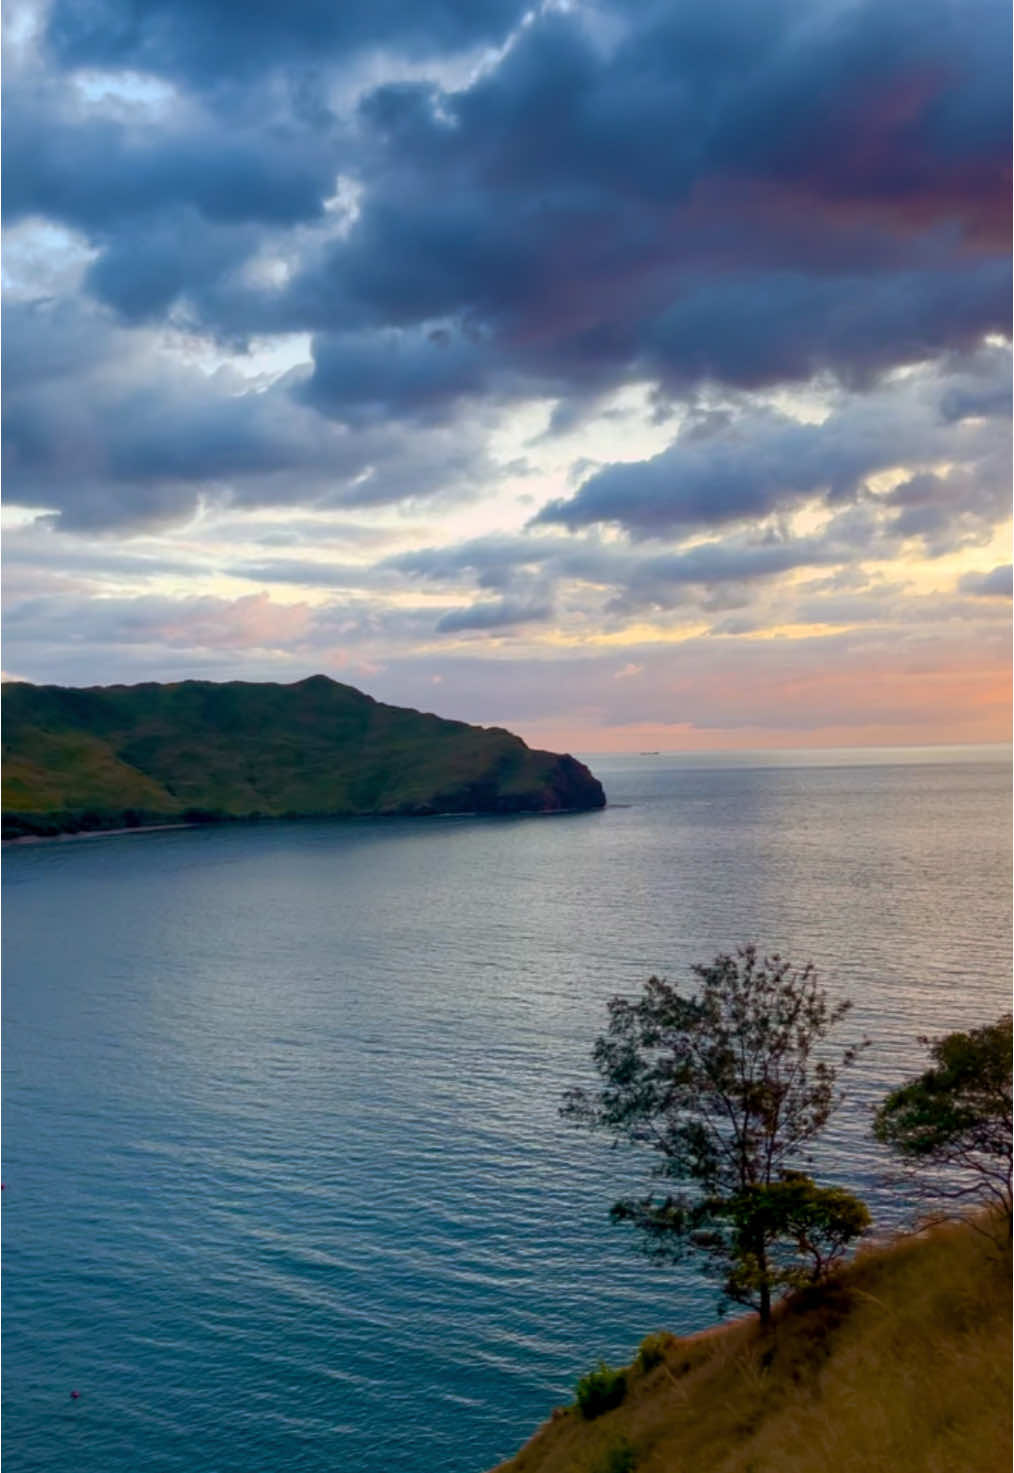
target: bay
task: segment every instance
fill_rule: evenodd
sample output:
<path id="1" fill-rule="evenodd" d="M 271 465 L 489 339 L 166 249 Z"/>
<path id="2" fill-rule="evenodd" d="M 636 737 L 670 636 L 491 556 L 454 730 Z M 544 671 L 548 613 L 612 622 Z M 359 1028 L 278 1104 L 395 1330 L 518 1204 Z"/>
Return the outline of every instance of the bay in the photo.
<path id="1" fill-rule="evenodd" d="M 7 1472 L 353 1470 L 357 1473 L 478 1473 L 515 1449 L 599 1356 L 625 1361 L 650 1329 L 697 1330 L 715 1319 L 715 1290 L 692 1272 L 647 1265 L 605 1215 L 614 1195 L 645 1180 L 646 1159 L 567 1129 L 557 1115 L 562 1089 L 591 1079 L 589 1053 L 612 993 L 633 992 L 652 971 L 683 979 L 692 963 L 747 940 L 818 966 L 832 995 L 855 1000 L 846 1035 L 872 1038 L 822 1152 L 822 1175 L 860 1189 L 885 1230 L 907 1209 L 878 1179 L 884 1162 L 868 1137 L 871 1105 L 925 1058 L 917 1037 L 992 1020 L 1010 1005 L 1010 755 L 1004 750 L 907 752 L 587 758 L 611 798 L 604 812 L 552 818 L 276 824 L 177 831 L 8 849 L 4 864 L 4 1427 Z"/>

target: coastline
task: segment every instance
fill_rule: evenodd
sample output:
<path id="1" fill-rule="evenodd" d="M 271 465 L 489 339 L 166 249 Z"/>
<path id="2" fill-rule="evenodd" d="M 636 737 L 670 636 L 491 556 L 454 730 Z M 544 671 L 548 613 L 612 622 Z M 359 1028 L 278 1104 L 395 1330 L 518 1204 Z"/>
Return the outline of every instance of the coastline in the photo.
<path id="1" fill-rule="evenodd" d="M 158 832 L 172 830 L 197 828 L 207 826 L 202 824 L 180 822 L 178 823 L 142 825 L 104 829 L 84 830 L 44 835 L 27 834 L 3 839 L 2 846 L 47 844 L 99 838 L 119 835 Z"/>
<path id="2" fill-rule="evenodd" d="M 382 813 L 366 811 L 361 813 L 284 816 L 230 816 L 197 822 L 179 822 L 76 831 L 42 835 L 28 834 L 5 838 L 0 843 L 0 847 L 47 844 L 186 829 L 203 829 L 240 823 L 255 824 L 313 821 L 349 822 L 400 819 L 438 820 L 480 818 L 505 818 L 518 819 L 572 817 L 592 812 L 602 812 L 601 808 L 584 809 L 570 808 L 524 809 L 493 812 L 478 809 L 429 813 Z"/>

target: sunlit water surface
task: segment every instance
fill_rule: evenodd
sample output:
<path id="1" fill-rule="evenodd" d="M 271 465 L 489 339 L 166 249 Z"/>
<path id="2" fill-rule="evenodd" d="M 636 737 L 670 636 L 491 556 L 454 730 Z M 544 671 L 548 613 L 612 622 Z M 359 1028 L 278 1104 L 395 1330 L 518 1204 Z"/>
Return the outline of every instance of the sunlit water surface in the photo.
<path id="1" fill-rule="evenodd" d="M 565 1128 L 556 1113 L 562 1089 L 589 1076 L 589 1051 L 613 992 L 632 991 L 653 971 L 684 978 L 689 964 L 748 939 L 818 964 L 833 994 L 856 1000 L 848 1033 L 873 1038 L 824 1153 L 822 1176 L 858 1186 L 886 1224 L 904 1208 L 874 1179 L 882 1164 L 868 1138 L 869 1104 L 924 1059 L 915 1037 L 990 1020 L 1006 1008 L 1010 981 L 1009 757 L 1003 752 L 921 752 L 863 756 L 592 759 L 612 801 L 606 812 L 550 819 L 278 824 L 17 847 L 5 855 L 4 1330 L 6 1473 L 278 1473 L 478 1473 L 515 1449 L 596 1358 L 626 1359 L 650 1328 L 696 1329 L 715 1318 L 715 1290 L 693 1275 L 649 1266 L 605 1215 L 612 1196 L 643 1179 L 644 1159 Z"/>

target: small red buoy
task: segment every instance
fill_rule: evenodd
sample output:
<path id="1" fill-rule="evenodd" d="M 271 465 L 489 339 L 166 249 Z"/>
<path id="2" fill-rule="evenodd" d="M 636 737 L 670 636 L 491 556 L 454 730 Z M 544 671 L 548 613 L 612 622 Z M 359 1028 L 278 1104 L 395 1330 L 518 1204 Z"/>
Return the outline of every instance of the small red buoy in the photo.
<path id="1" fill-rule="evenodd" d="M 71 1390 L 70 1395 L 70 1399 L 79 1399 L 80 1395 L 79 1391 L 75 1390 Z"/>

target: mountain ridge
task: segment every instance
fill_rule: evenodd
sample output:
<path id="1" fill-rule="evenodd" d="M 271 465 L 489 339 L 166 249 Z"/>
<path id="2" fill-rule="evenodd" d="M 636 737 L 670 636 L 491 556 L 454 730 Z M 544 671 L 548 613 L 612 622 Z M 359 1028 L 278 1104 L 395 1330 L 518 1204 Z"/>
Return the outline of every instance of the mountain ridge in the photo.
<path id="1" fill-rule="evenodd" d="M 573 756 L 530 749 L 522 738 L 499 727 L 482 727 L 380 702 L 366 693 L 318 674 L 294 683 L 191 681 L 84 687 L 38 686 L 17 680 L 3 684 L 3 833 L 6 838 L 244 818 L 423 816 L 451 813 L 538 813 L 583 811 L 605 806 L 605 795 L 598 780 Z"/>

